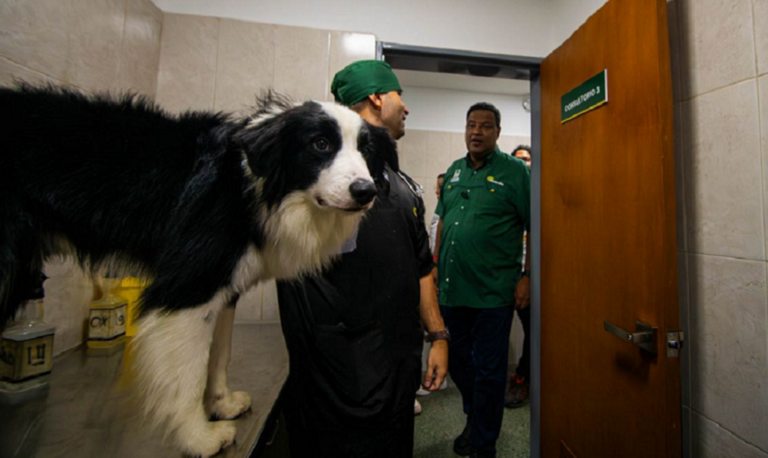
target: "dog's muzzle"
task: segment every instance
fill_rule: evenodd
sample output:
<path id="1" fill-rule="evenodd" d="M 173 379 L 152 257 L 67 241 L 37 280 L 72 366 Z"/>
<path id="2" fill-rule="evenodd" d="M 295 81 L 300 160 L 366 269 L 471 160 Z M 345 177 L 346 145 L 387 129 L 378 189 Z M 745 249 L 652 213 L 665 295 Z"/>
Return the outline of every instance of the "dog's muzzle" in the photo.
<path id="1" fill-rule="evenodd" d="M 361 206 L 365 206 L 373 200 L 377 193 L 376 187 L 373 181 L 364 179 L 357 179 L 349 187 L 350 194 L 356 203 Z"/>

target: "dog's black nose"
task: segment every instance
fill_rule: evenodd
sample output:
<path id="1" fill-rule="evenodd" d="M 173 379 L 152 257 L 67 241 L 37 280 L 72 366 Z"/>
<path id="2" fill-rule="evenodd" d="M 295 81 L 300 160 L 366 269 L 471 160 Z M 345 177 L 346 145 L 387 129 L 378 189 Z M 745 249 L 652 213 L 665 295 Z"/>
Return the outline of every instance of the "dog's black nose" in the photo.
<path id="1" fill-rule="evenodd" d="M 350 186 L 349 189 L 351 195 L 357 204 L 361 205 L 365 205 L 371 202 L 377 193 L 376 187 L 373 181 L 364 179 L 355 180 Z"/>

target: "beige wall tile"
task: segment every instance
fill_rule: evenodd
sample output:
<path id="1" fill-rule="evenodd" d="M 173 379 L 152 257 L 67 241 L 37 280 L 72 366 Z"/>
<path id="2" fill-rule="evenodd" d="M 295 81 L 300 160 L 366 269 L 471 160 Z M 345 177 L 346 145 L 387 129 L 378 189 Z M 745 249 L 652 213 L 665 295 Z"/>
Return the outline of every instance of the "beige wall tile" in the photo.
<path id="1" fill-rule="evenodd" d="M 330 92 L 330 85 L 336 73 L 348 65 L 359 60 L 364 60 L 375 59 L 376 55 L 376 40 L 375 35 L 334 31 L 330 31 L 330 46 L 327 100 L 331 101 L 335 100 Z"/>
<path id="2" fill-rule="evenodd" d="M 30 83 L 41 83 L 50 82 L 61 83 L 41 73 L 19 65 L 1 56 L 0 57 L 0 85 L 12 85 L 15 79 Z"/>
<path id="3" fill-rule="evenodd" d="M 226 19 L 222 19 L 218 47 L 218 63 L 216 76 L 215 109 L 245 113 L 255 104 L 255 97 L 264 91 L 272 88 L 275 57 L 274 34 L 275 26 Z"/>
<path id="4" fill-rule="evenodd" d="M 754 0 L 754 13 L 755 33 L 759 75 L 768 74 L 768 0 Z"/>
<path id="5" fill-rule="evenodd" d="M 163 14 L 150 0 L 127 0 L 126 9 L 125 27 L 117 81 L 118 88 L 129 89 L 154 98 L 156 90 L 159 61 Z"/>
<path id="6" fill-rule="evenodd" d="M 497 144 L 501 151 L 507 153 L 511 153 L 513 149 L 519 144 L 515 142 L 515 137 L 507 136 L 500 136 L 497 142 Z"/>
<path id="7" fill-rule="evenodd" d="M 427 138 L 426 177 L 437 177 L 438 174 L 445 172 L 450 164 L 458 157 L 452 150 L 452 133 L 428 131 Z"/>
<path id="8" fill-rule="evenodd" d="M 156 101 L 169 111 L 183 111 L 189 109 L 211 109 L 213 105 L 219 24 L 219 19 L 214 18 L 173 14 L 165 14 L 164 18 L 157 86 Z"/>
<path id="9" fill-rule="evenodd" d="M 325 31 L 298 27 L 275 26 L 275 62 L 274 87 L 277 92 L 290 96 L 298 101 L 311 100 L 325 100 L 329 85 L 328 77 L 329 55 L 329 32 Z"/>
<path id="10" fill-rule="evenodd" d="M 93 288 L 90 280 L 74 262 L 55 259 L 47 263 L 43 269 L 48 277 L 44 284 L 45 299 L 44 297 L 45 310 L 44 321 L 48 324 L 55 326 L 54 354 L 59 354 L 80 344 L 87 338 L 86 329 L 89 312 L 89 306 L 93 296 Z"/>
<path id="11" fill-rule="evenodd" d="M 118 70 L 125 20 L 125 0 L 98 0 L 76 1 L 69 0 L 65 2 L 71 6 L 67 16 L 68 38 L 67 71 L 62 79 L 66 82 L 89 91 L 105 91 L 114 88 Z"/>
<path id="12" fill-rule="evenodd" d="M 270 281 L 262 283 L 264 293 L 263 297 L 262 320 L 267 321 L 280 321 L 277 296 L 276 285 L 274 280 L 270 280 Z"/>
<path id="13" fill-rule="evenodd" d="M 712 254 L 751 259 L 764 259 L 763 211 L 760 169 L 759 125 L 757 111 L 757 88 L 754 79 L 746 82 L 710 93 L 683 104 L 685 153 L 684 162 L 686 211 L 687 249 L 691 252 Z"/>
<path id="14" fill-rule="evenodd" d="M 400 166 L 403 171 L 412 177 L 422 177 L 427 175 L 426 171 L 427 155 L 427 140 L 428 132 L 417 130 L 406 130 L 405 136 L 398 140 L 398 153 Z"/>
<path id="15" fill-rule="evenodd" d="M 71 2 L 55 0 L 42 0 L 33 2 L 5 1 L 0 2 L 0 54 L 17 64 L 59 79 L 63 79 L 67 71 L 69 31 L 66 25 L 72 16 L 70 9 Z"/>
<path id="16" fill-rule="evenodd" d="M 765 263 L 691 254 L 688 260 L 690 291 L 691 408 L 742 438 L 768 451 L 768 414 L 768 391 L 764 388 L 768 375 L 768 326 Z M 694 434 L 693 443 L 700 444 L 707 439 Z"/>
<path id="17" fill-rule="evenodd" d="M 749 444 L 718 424 L 692 410 L 691 415 L 691 456 L 697 458 L 768 458 L 768 454 Z"/>
<path id="18" fill-rule="evenodd" d="M 241 296 L 236 305 L 235 323 L 257 321 L 261 320 L 262 313 L 263 293 L 263 289 L 261 286 L 257 285 Z"/>
<path id="19" fill-rule="evenodd" d="M 756 76 L 752 10 L 751 0 L 680 0 L 679 8 L 680 40 L 680 66 L 682 78 L 683 97 L 686 99 Z"/>
<path id="20" fill-rule="evenodd" d="M 7 1 L 0 3 L 0 55 L 20 65 L 89 91 L 109 89 L 114 83 L 116 76 L 125 20 L 125 0 L 38 0 L 40 1 L 12 2 Z"/>
<path id="21" fill-rule="evenodd" d="M 763 211 L 766 223 L 766 227 L 768 227 L 768 75 L 759 78 L 760 117 L 762 122 L 761 131 L 762 164 L 763 178 L 763 188 L 764 192 L 763 207 Z M 768 259 L 768 232 L 766 235 L 766 259 Z"/>

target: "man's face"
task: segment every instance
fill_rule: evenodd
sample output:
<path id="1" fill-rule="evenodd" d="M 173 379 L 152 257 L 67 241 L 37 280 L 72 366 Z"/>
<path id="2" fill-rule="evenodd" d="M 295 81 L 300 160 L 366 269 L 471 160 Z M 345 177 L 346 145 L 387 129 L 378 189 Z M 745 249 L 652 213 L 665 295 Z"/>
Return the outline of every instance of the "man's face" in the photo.
<path id="1" fill-rule="evenodd" d="M 523 160 L 530 169 L 531 165 L 531 156 L 529 152 L 525 150 L 521 149 L 515 151 L 513 155 L 517 158 Z"/>
<path id="2" fill-rule="evenodd" d="M 441 189 L 444 181 L 444 177 L 438 177 L 437 180 L 435 190 L 436 197 L 439 199 L 440 197 Z"/>
<path id="3" fill-rule="evenodd" d="M 475 110 L 469 114 L 466 124 L 465 135 L 465 139 L 468 152 L 474 156 L 484 156 L 491 153 L 494 149 L 500 134 L 500 128 L 497 128 L 494 112 L 486 110 Z"/>
<path id="4" fill-rule="evenodd" d="M 399 91 L 392 91 L 382 95 L 382 100 L 381 121 L 384 127 L 388 129 L 391 136 L 396 140 L 401 139 L 405 134 L 405 121 L 409 112 L 402 100 Z"/>

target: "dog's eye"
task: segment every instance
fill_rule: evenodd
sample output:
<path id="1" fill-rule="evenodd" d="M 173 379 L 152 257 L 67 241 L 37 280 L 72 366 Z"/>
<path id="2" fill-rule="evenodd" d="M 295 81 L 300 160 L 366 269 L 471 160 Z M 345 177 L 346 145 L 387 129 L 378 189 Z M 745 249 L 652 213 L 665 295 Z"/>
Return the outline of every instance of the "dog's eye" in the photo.
<path id="1" fill-rule="evenodd" d="M 321 152 L 328 152 L 330 149 L 330 144 L 328 140 L 324 138 L 320 138 L 316 140 L 315 139 L 314 145 L 315 149 Z"/>

